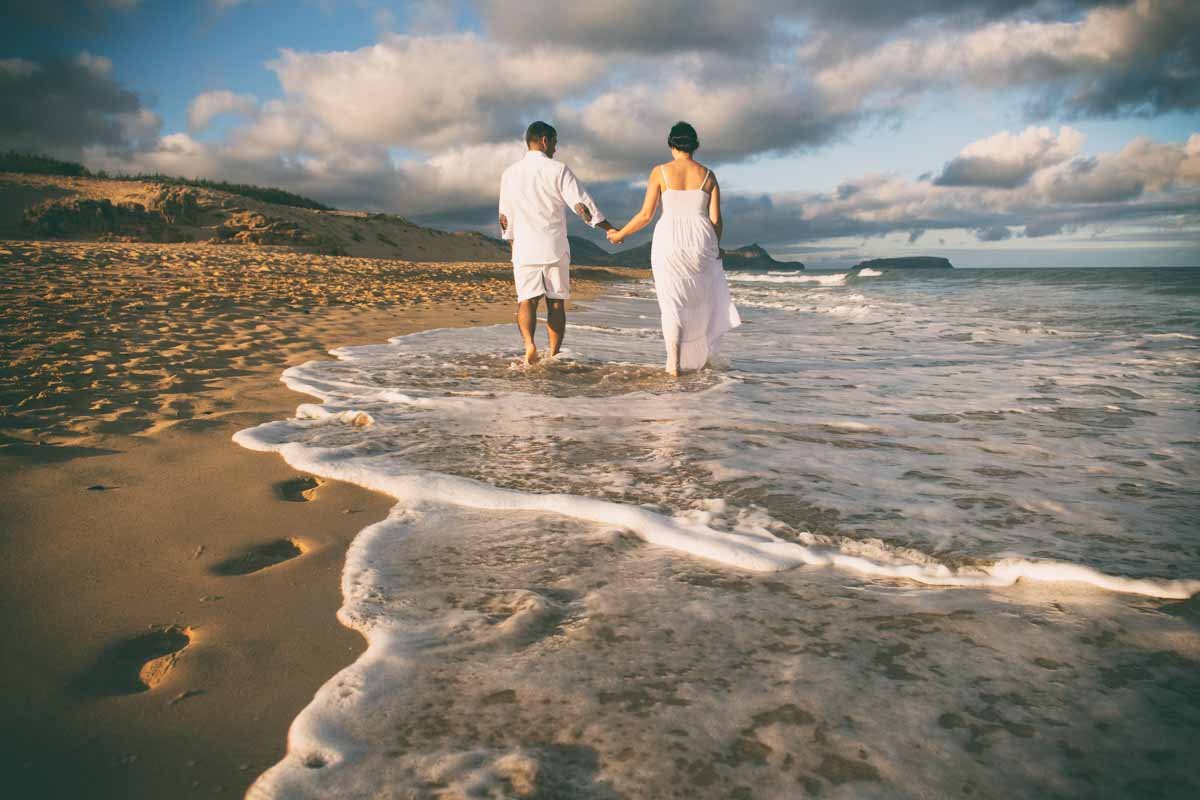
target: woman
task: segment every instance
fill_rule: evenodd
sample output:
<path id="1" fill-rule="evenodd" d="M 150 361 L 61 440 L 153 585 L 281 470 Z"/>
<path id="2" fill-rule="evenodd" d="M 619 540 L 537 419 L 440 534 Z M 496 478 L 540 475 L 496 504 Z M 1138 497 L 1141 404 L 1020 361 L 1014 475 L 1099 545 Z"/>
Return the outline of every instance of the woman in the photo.
<path id="1" fill-rule="evenodd" d="M 671 128 L 668 141 L 673 161 L 655 167 L 650 174 L 642 209 L 621 230 L 607 232 L 610 243 L 617 244 L 652 222 L 661 195 L 664 212 L 653 233 L 651 261 L 667 352 L 666 371 L 675 377 L 683 370 L 702 368 L 718 350 L 722 334 L 741 323 L 738 313 L 732 303 L 723 270 L 718 243 L 722 232 L 719 185 L 713 172 L 693 159 L 699 141 L 694 127 L 685 122 L 679 122 Z"/>

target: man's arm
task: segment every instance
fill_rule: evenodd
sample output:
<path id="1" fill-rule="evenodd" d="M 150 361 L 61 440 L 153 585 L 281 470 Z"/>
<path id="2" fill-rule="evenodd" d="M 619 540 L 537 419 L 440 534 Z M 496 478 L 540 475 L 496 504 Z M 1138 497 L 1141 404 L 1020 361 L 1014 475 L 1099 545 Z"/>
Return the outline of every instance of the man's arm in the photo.
<path id="1" fill-rule="evenodd" d="M 591 197 L 580 185 L 570 168 L 565 166 L 560 181 L 560 193 L 565 203 L 588 225 L 610 231 L 614 227 L 608 222 Z"/>

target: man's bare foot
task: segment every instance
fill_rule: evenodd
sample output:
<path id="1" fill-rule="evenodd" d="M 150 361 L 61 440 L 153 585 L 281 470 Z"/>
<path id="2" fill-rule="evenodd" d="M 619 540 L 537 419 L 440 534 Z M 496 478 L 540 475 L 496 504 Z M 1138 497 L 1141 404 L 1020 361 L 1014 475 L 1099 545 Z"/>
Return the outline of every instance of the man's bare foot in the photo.
<path id="1" fill-rule="evenodd" d="M 528 367 L 538 363 L 540 357 L 538 352 L 536 346 L 532 344 L 528 344 L 526 347 L 524 362 Z"/>
<path id="2" fill-rule="evenodd" d="M 666 365 L 666 371 L 671 377 L 678 378 L 680 375 L 680 370 L 677 361 L 669 359 Z"/>

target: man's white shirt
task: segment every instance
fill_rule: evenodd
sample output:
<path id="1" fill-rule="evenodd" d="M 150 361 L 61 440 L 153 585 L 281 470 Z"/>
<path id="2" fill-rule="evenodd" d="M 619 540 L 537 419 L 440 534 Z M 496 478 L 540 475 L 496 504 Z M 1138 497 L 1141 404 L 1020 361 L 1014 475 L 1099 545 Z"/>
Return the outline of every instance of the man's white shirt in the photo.
<path id="1" fill-rule="evenodd" d="M 570 256 L 565 211 L 581 204 L 590 212 L 591 220 L 587 222 L 594 227 L 604 221 L 604 217 L 589 194 L 582 188 L 573 172 L 563 163 L 549 158 L 541 151 L 529 150 L 525 157 L 507 168 L 501 178 L 499 213 L 509 222 L 502 234 L 504 239 L 514 241 L 513 265 L 553 264 Z"/>

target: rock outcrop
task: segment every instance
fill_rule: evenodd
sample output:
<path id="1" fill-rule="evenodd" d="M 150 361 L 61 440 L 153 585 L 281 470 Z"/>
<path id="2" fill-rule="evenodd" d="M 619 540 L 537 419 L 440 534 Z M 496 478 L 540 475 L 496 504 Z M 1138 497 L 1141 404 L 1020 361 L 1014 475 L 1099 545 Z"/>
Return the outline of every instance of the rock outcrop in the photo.
<path id="1" fill-rule="evenodd" d="M 216 241 L 243 244 L 268 245 L 318 246 L 322 244 L 321 238 L 313 233 L 301 228 L 297 223 L 285 220 L 273 220 L 260 213 L 244 210 L 240 210 L 231 214 L 217 230 Z"/>

